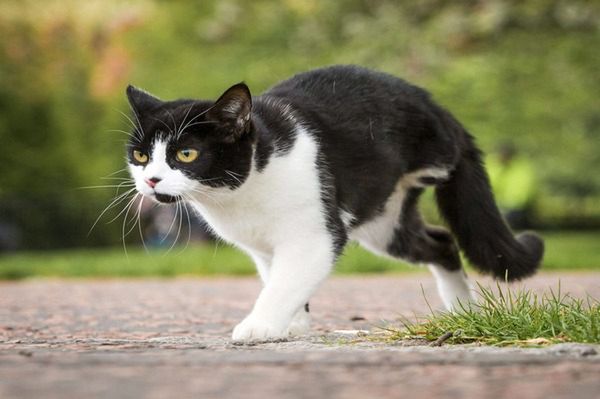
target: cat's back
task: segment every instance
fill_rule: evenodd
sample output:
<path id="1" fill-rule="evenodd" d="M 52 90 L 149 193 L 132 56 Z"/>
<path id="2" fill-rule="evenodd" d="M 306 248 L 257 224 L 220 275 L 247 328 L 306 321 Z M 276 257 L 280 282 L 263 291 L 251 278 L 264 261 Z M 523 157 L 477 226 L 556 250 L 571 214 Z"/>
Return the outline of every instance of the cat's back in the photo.
<path id="1" fill-rule="evenodd" d="M 316 69 L 298 74 L 274 86 L 265 92 L 264 95 L 284 98 L 294 103 L 301 103 L 310 100 L 311 103 L 332 107 L 342 106 L 347 109 L 355 105 L 368 105 L 379 101 L 384 102 L 395 101 L 407 101 L 412 102 L 428 98 L 428 94 L 423 90 L 399 78 L 389 74 L 353 65 L 337 65 Z"/>
<path id="2" fill-rule="evenodd" d="M 301 73 L 272 87 L 261 96 L 268 104 L 272 99 L 276 103 L 289 105 L 296 115 L 319 139 L 323 153 L 333 163 L 347 164 L 355 160 L 348 153 L 362 153 L 369 163 L 381 168 L 390 168 L 403 173 L 419 167 L 422 159 L 430 159 L 434 162 L 445 163 L 446 159 L 439 160 L 439 154 L 444 158 L 452 158 L 455 138 L 454 132 L 445 126 L 447 116 L 444 110 L 433 102 L 428 92 L 393 75 L 353 65 L 336 65 Z M 342 147 L 346 149 L 346 154 L 339 151 Z M 364 167 L 362 161 L 359 166 Z"/>
<path id="3" fill-rule="evenodd" d="M 323 132 L 323 139 L 337 141 L 350 139 L 359 140 L 368 139 L 381 146 L 399 146 L 411 135 L 419 135 L 423 132 L 433 132 L 440 109 L 431 99 L 428 92 L 401 79 L 389 74 L 353 65 L 337 65 L 317 69 L 298 74 L 276 85 L 260 96 L 268 102 L 272 100 L 281 104 L 288 104 L 305 122 L 315 127 L 318 132 Z"/>

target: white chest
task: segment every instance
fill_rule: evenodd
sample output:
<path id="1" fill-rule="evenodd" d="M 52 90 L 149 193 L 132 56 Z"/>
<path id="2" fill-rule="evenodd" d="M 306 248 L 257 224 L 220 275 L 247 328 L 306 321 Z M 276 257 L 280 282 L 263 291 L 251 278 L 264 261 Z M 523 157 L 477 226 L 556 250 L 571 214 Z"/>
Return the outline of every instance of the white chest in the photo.
<path id="1" fill-rule="evenodd" d="M 253 170 L 243 185 L 234 190 L 221 189 L 206 193 L 211 199 L 204 196 L 197 196 L 192 204 L 219 236 L 228 241 L 243 248 L 268 253 L 283 240 L 293 237 L 299 226 L 307 227 L 307 232 L 324 224 L 321 201 L 319 177 L 316 163 L 317 155 L 317 145 L 311 137 L 304 132 L 299 132 L 293 147 L 287 154 L 273 157 L 265 169 L 260 172 Z"/>

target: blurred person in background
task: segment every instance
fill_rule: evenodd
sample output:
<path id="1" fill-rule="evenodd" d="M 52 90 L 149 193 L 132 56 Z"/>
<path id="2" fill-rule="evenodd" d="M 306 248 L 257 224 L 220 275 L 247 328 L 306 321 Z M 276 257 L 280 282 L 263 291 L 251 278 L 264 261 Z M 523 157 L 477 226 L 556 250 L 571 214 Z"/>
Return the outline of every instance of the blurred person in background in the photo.
<path id="1" fill-rule="evenodd" d="M 529 160 L 518 153 L 515 145 L 509 141 L 499 145 L 496 151 L 488 157 L 486 164 L 497 203 L 510 226 L 514 229 L 519 230 L 532 227 L 532 216 L 536 193 L 536 182 L 534 170 Z"/>

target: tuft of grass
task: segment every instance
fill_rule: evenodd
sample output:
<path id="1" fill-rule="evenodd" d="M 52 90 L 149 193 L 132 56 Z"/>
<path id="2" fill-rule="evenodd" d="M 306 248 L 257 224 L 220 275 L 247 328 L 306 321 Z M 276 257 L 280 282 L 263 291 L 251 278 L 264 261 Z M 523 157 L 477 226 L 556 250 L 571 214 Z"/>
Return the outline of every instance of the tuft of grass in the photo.
<path id="1" fill-rule="evenodd" d="M 415 322 L 404 320 L 402 329 L 389 329 L 392 333 L 391 339 L 423 338 L 441 343 L 440 338 L 444 341 L 455 344 L 476 343 L 497 346 L 540 346 L 565 342 L 600 343 L 600 303 L 589 296 L 586 300 L 574 298 L 567 294 L 561 294 L 559 282 L 558 291 L 551 290 L 549 294 L 540 295 L 525 289 L 513 291 L 509 288 L 503 288 L 498 282 L 496 290 L 478 284 L 480 300 L 473 304 L 460 304 L 459 310 L 452 312 L 433 312 L 424 318 Z"/>

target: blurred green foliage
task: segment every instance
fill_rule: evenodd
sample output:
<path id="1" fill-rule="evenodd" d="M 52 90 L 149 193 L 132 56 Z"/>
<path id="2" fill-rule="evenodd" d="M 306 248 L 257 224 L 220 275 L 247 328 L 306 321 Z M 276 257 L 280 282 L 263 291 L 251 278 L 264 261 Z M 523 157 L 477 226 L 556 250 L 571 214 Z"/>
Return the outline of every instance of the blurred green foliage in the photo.
<path id="1" fill-rule="evenodd" d="M 503 1 L 499 0 L 461 1 L 429 0 L 402 3 L 390 0 L 347 0 L 331 2 L 312 0 L 253 0 L 100 1 L 50 0 L 42 3 L 32 0 L 4 0 L 0 5 L 0 166 L 0 222 L 20 226 L 24 246 L 35 248 L 116 243 L 120 237 L 119 224 L 99 224 L 89 239 L 85 233 L 114 193 L 110 190 L 78 190 L 82 187 L 103 184 L 101 177 L 123 168 L 122 134 L 110 130 L 129 130 L 128 122 L 119 112 L 129 112 L 123 97 L 124 86 L 130 82 L 164 98 L 188 97 L 213 98 L 234 82 L 246 80 L 256 95 L 269 86 L 297 72 L 333 63 L 354 63 L 390 72 L 427 88 L 445 106 L 454 113 L 490 152 L 498 142 L 511 140 L 534 162 L 541 186 L 536 206 L 539 219 L 548 224 L 597 224 L 600 219 L 600 61 L 600 5 L 598 1 L 570 0 Z"/>

